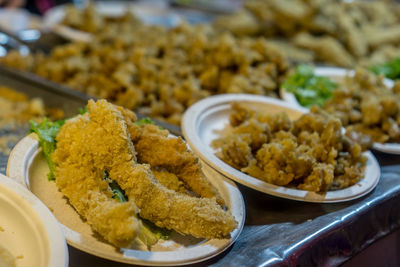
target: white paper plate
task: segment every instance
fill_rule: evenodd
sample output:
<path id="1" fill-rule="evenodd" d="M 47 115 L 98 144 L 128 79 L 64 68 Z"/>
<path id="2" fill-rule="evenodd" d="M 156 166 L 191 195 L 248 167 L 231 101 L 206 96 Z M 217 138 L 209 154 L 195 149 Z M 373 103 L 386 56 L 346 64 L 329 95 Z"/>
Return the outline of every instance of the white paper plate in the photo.
<path id="1" fill-rule="evenodd" d="M 125 1 L 96 1 L 94 4 L 97 11 L 102 15 L 109 17 L 120 17 L 128 11 L 132 13 L 145 24 L 160 25 L 168 27 L 174 27 L 181 23 L 181 19 L 180 16 L 161 7 L 159 8 L 141 3 L 133 3 Z M 43 17 L 43 29 L 51 29 L 62 36 L 70 40 L 89 42 L 91 41 L 92 35 L 88 33 L 71 28 L 60 24 L 65 16 L 65 5 L 58 5 L 48 10 Z"/>
<path id="2" fill-rule="evenodd" d="M 354 70 L 349 70 L 341 68 L 329 67 L 316 67 L 315 70 L 315 75 L 329 77 L 335 81 L 339 82 L 348 75 L 353 76 L 354 74 Z M 373 143 L 373 149 L 383 152 L 392 154 L 396 154 L 400 155 L 400 144 L 396 143 Z M 280 91 L 280 95 L 283 100 L 289 103 L 294 107 L 302 107 L 297 100 L 294 94 L 281 89 Z M 384 78 L 384 83 L 387 87 L 392 88 L 394 84 L 392 80 Z"/>
<path id="3" fill-rule="evenodd" d="M 203 171 L 210 181 L 218 190 L 238 223 L 238 228 L 233 231 L 230 239 L 216 239 L 206 240 L 175 234 L 167 241 L 161 240 L 148 252 L 146 248 L 134 249 L 123 249 L 119 250 L 98 238 L 81 218 L 58 190 L 55 183 L 47 181 L 48 166 L 39 148 L 36 134 L 31 134 L 20 141 L 11 152 L 7 168 L 8 176 L 18 181 L 26 186 L 50 208 L 62 226 L 68 243 L 78 249 L 97 256 L 115 261 L 134 264 L 147 265 L 180 265 L 199 262 L 212 257 L 222 252 L 233 244 L 243 228 L 245 217 L 245 208 L 242 196 L 236 185 L 205 164 L 203 164 Z"/>
<path id="4" fill-rule="evenodd" d="M 256 190 L 272 195 L 284 198 L 309 202 L 317 202 L 324 203 L 348 201 L 363 196 L 372 190 L 377 184 L 380 178 L 380 168 L 374 156 L 369 152 L 364 153 L 368 160 L 364 178 L 354 185 L 345 189 L 333 191 L 329 191 L 323 194 L 302 190 L 288 188 L 267 183 L 244 173 L 230 166 L 221 160 L 215 155 L 215 151 L 210 145 L 213 140 L 219 137 L 219 133 L 229 125 L 229 116 L 231 112 L 231 102 L 238 102 L 268 113 L 286 112 L 291 120 L 296 119 L 309 110 L 299 107 L 292 107 L 289 103 L 279 100 L 261 96 L 251 95 L 229 94 L 213 96 L 197 102 L 188 109 L 184 115 L 182 123 L 182 128 L 183 134 L 193 151 L 205 162 L 221 173 L 235 181 Z"/>
<path id="5" fill-rule="evenodd" d="M 68 252 L 66 242 L 60 226 L 54 216 L 46 206 L 26 188 L 15 181 L 5 176 L 0 174 L 0 244 L 17 259 L 16 266 L 48 266 L 55 267 L 68 266 Z"/>

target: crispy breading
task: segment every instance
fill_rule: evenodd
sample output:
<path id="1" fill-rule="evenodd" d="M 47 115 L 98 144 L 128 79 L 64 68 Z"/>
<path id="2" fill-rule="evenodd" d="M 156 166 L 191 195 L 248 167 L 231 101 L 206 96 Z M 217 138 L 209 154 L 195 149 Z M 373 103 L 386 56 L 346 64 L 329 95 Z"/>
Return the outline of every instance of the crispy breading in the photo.
<path id="1" fill-rule="evenodd" d="M 147 124 L 141 127 L 142 133 L 138 141 L 134 143 L 139 163 L 146 163 L 153 167 L 162 167 L 173 173 L 188 186 L 189 189 L 199 196 L 209 198 L 215 197 L 219 204 L 224 205 L 224 201 L 216 189 L 204 176 L 202 172 L 200 162 L 199 164 L 198 159 L 189 149 L 181 137 L 175 138 L 168 137 L 168 130 L 162 130 L 156 125 Z"/>
<path id="2" fill-rule="evenodd" d="M 153 168 L 161 168 L 175 176 L 164 173 L 154 173 L 156 178 L 165 186 L 176 191 L 183 192 L 181 181 L 183 181 L 184 185 L 194 193 L 199 196 L 209 198 L 215 197 L 217 201 L 221 206 L 225 205 L 224 201 L 216 189 L 204 176 L 197 158 L 187 147 L 185 142 L 180 138 L 170 138 L 168 130 L 163 130 L 158 126 L 150 124 L 140 125 L 136 124 L 137 117 L 133 112 L 127 109 L 117 106 L 117 108 L 122 114 L 125 120 L 129 134 L 134 145 L 136 154 L 140 163 L 145 163 L 150 164 Z M 177 177 L 179 181 L 174 180 Z M 168 178 L 172 179 L 172 181 L 167 179 Z"/>
<path id="3" fill-rule="evenodd" d="M 113 105 L 103 100 L 96 101 L 89 101 L 88 106 L 90 119 L 85 128 L 85 134 L 90 137 L 84 145 L 91 151 L 95 151 L 92 160 L 92 165 L 108 171 L 111 179 L 117 182 L 127 195 L 140 209 L 140 216 L 153 222 L 158 226 L 174 230 L 180 233 L 192 235 L 199 238 L 224 238 L 236 227 L 237 223 L 231 213 L 222 209 L 217 203 L 215 199 L 193 197 L 167 189 L 155 178 L 148 164 L 139 164 L 136 159 L 134 146 L 127 131 L 127 124 L 121 112 Z"/>
<path id="4" fill-rule="evenodd" d="M 395 83 L 392 89 L 384 83 L 383 76 L 379 76 L 372 73 L 366 69 L 358 68 L 353 75 L 348 75 L 333 93 L 333 97 L 324 104 L 323 109 L 340 119 L 347 130 L 347 135 L 361 144 L 366 148 L 372 145 L 372 141 L 382 143 L 396 143 L 400 142 L 400 122 L 396 121 L 400 114 L 400 95 L 397 91 L 400 85 L 399 81 Z"/>
<path id="5" fill-rule="evenodd" d="M 361 153 L 361 147 L 342 134 L 340 120 L 331 116 L 320 108 L 312 108 L 310 113 L 305 114 L 292 123 L 286 113 L 272 113 L 258 112 L 247 105 L 233 104 L 232 108 L 231 122 L 238 122 L 237 118 L 242 118 L 244 113 L 248 115 L 238 126 L 230 125 L 233 129 L 213 141 L 212 145 L 216 150 L 216 155 L 228 164 L 250 175 L 266 182 L 282 186 L 296 187 L 300 189 L 318 192 L 342 188 L 352 185 L 362 178 L 366 159 Z M 388 123 L 388 127 L 395 133 L 397 129 Z M 258 146 L 253 146 L 255 141 Z M 243 109 L 248 109 L 247 113 Z"/>
<path id="6" fill-rule="evenodd" d="M 98 135 L 96 129 L 92 127 L 88 114 L 68 120 L 64 125 L 57 136 L 57 147 L 52 156 L 54 162 L 56 166 L 55 171 L 56 183 L 61 192 L 67 197 L 69 201 L 79 214 L 84 218 L 94 231 L 98 233 L 106 240 L 115 246 L 122 247 L 129 245 L 137 236 L 140 222 L 135 217 L 137 209 L 133 201 L 121 203 L 112 198 L 112 192 L 108 185 L 107 181 L 102 179 L 104 176 L 104 171 L 112 168 L 113 162 L 111 158 L 106 158 L 99 164 L 94 164 L 94 160 L 102 151 L 95 149 L 88 145 L 92 140 L 101 141 L 103 137 Z"/>
<path id="7" fill-rule="evenodd" d="M 152 168 L 152 172 L 155 177 L 162 185 L 171 190 L 182 193 L 186 193 L 186 189 L 182 181 L 180 181 L 178 177 L 173 173 L 169 172 L 166 170 L 162 168 Z"/>

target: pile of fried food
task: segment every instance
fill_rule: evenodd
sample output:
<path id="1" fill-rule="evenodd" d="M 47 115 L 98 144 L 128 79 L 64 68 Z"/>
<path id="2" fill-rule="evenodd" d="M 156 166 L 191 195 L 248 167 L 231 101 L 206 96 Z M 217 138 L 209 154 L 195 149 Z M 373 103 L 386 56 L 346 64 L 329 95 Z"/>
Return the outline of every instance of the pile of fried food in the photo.
<path id="1" fill-rule="evenodd" d="M 24 57 L 13 51 L 0 60 L 0 62 L 13 67 L 33 72 L 45 78 L 97 97 L 106 99 L 116 104 L 129 108 L 156 119 L 160 119 L 176 125 L 180 124 L 182 113 L 193 103 L 210 95 L 224 93 L 247 93 L 271 96 L 277 96 L 278 90 L 287 72 L 289 65 L 279 50 L 268 44 L 264 38 L 238 38 L 229 33 L 220 34 L 210 25 L 193 25 L 183 24 L 171 29 L 159 26 L 145 25 L 128 13 L 119 19 L 109 21 L 96 12 L 91 5 L 87 10 L 70 12 L 66 14 L 76 14 L 66 18 L 68 24 L 93 33 L 93 39 L 90 43 L 77 42 L 55 47 L 49 55 L 35 54 Z"/>
<path id="2" fill-rule="evenodd" d="M 46 108 L 41 98 L 35 98 L 29 99 L 28 96 L 23 93 L 16 91 L 9 87 L 4 86 L 0 86 L 0 153 L 7 155 L 9 154 L 11 149 L 19 139 L 25 135 L 28 128 L 28 124 L 29 120 L 40 121 L 44 119 L 47 116 L 53 119 L 61 119 L 64 115 L 63 110 L 51 108 Z"/>
<path id="3" fill-rule="evenodd" d="M 333 91 L 333 97 L 324 104 L 323 109 L 340 119 L 342 123 L 346 128 L 348 136 L 360 143 L 363 147 L 368 148 L 372 145 L 372 142 L 385 143 L 400 143 L 400 81 L 395 82 L 392 89 L 389 85 L 384 83 L 384 77 L 375 75 L 364 69 L 357 69 L 354 75 L 349 75 L 339 84 L 339 88 Z"/>
<path id="4" fill-rule="evenodd" d="M 313 107 L 310 112 L 292 122 L 286 113 L 269 113 L 257 111 L 245 104 L 233 103 L 230 118 L 229 133 L 214 140 L 211 145 L 216 149 L 218 157 L 231 166 L 265 182 L 282 186 L 287 186 L 310 191 L 320 192 L 345 188 L 358 182 L 364 175 L 365 164 L 367 159 L 362 154 L 362 147 L 341 133 L 342 126 L 341 121 L 317 107 Z"/>
<path id="5" fill-rule="evenodd" d="M 55 166 L 56 184 L 79 214 L 85 219 L 90 226 L 106 240 L 117 247 L 129 246 L 139 234 L 141 223 L 136 214 L 160 227 L 174 230 L 179 233 L 200 238 L 225 238 L 237 227 L 237 223 L 231 213 L 225 209 L 225 203 L 215 187 L 203 175 L 197 158 L 187 147 L 185 142 L 180 138 L 168 137 L 169 132 L 151 124 L 137 125 L 134 112 L 101 100 L 95 102 L 91 99 L 88 104 L 88 112 L 66 121 L 57 135 L 57 147 L 52 156 Z M 109 186 L 109 178 L 117 183 L 128 198 L 127 202 L 120 202 L 112 197 L 113 193 Z M 109 176 L 106 180 L 105 173 Z"/>
<path id="6" fill-rule="evenodd" d="M 396 58 L 400 53 L 400 7 L 397 1 L 392 0 L 386 1 L 373 0 L 369 1 L 315 0 L 248 0 L 244 2 L 245 8 L 236 14 L 219 18 L 214 24 L 218 27 L 230 31 L 239 36 L 249 35 L 254 36 L 266 36 L 270 43 L 275 45 L 292 60 L 298 62 L 320 62 L 332 65 L 350 68 L 360 64 L 365 65 L 378 64 Z"/>

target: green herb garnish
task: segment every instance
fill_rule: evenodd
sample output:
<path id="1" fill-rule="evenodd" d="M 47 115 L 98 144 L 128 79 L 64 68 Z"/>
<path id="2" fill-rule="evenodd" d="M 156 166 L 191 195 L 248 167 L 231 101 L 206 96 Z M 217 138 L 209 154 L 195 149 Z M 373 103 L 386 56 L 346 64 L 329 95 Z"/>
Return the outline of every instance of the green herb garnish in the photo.
<path id="1" fill-rule="evenodd" d="M 34 121 L 30 120 L 30 132 L 34 132 L 38 135 L 39 139 L 39 143 L 46 160 L 49 166 L 48 180 L 55 180 L 54 171 L 54 163 L 52 160 L 51 155 L 56 148 L 56 141 L 55 139 L 60 129 L 65 122 L 64 120 L 61 120 L 53 122 L 46 118 L 40 124 Z"/>
<path id="2" fill-rule="evenodd" d="M 386 63 L 373 66 L 370 68 L 373 73 L 380 75 L 378 74 L 382 74 L 386 77 L 392 79 L 399 79 L 400 77 L 400 57 Z"/>
<path id="3" fill-rule="evenodd" d="M 136 124 L 140 126 L 140 125 L 149 124 L 155 124 L 155 122 L 151 119 L 148 117 L 144 117 L 146 118 L 143 118 L 135 122 Z"/>
<path id="4" fill-rule="evenodd" d="M 327 77 L 317 76 L 314 73 L 314 67 L 307 65 L 299 65 L 294 73 L 288 77 L 282 85 L 282 88 L 289 92 L 293 93 L 300 104 L 301 105 L 308 108 L 314 105 L 322 106 L 326 101 L 332 97 L 334 91 L 338 85 Z"/>
<path id="5" fill-rule="evenodd" d="M 88 112 L 88 108 L 87 105 L 82 108 L 78 108 L 79 115 L 80 114 L 82 115 Z"/>

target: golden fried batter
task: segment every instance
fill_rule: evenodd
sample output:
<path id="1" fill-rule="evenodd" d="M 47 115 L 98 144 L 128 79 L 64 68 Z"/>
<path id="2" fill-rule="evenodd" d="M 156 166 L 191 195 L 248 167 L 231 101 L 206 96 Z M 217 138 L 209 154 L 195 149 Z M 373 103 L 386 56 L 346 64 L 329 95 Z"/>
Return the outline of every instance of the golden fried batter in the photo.
<path id="1" fill-rule="evenodd" d="M 347 135 L 358 142 L 365 148 L 367 148 L 372 145 L 372 141 L 380 143 L 400 143 L 400 113 L 400 94 L 398 88 L 400 88 L 400 83 L 397 81 L 392 89 L 385 85 L 383 80 L 383 76 L 378 76 L 365 69 L 358 68 L 355 72 L 354 76 L 347 76 L 343 83 L 333 93 L 333 97 L 324 104 L 323 109 L 340 119 L 347 130 Z"/>
<path id="2" fill-rule="evenodd" d="M 105 171 L 113 167 L 113 161 L 109 158 L 105 158 L 99 163 L 94 164 L 96 159 L 102 151 L 95 149 L 88 144 L 93 140 L 100 141 L 108 136 L 98 136 L 95 128 L 91 122 L 88 114 L 86 114 L 67 121 L 63 126 L 57 136 L 57 147 L 52 156 L 54 162 L 56 166 L 55 171 L 56 183 L 61 192 L 66 196 L 71 204 L 93 229 L 109 242 L 115 246 L 122 247 L 129 245 L 138 234 L 139 223 L 135 216 L 137 211 L 135 205 L 132 201 L 121 203 L 112 198 L 112 192 L 109 187 L 107 181 L 102 179 Z M 112 145 L 109 149 L 113 149 Z"/>
<path id="3" fill-rule="evenodd" d="M 300 189 L 318 192 L 346 187 L 352 185 L 362 178 L 365 163 L 365 159 L 361 154 L 361 147 L 341 134 L 341 122 L 318 108 L 313 108 L 311 113 L 305 114 L 292 123 L 285 113 L 266 114 L 236 103 L 232 105 L 231 123 L 235 121 L 236 125 L 230 125 L 234 128 L 227 136 L 223 136 L 213 141 L 212 145 L 217 149 L 217 156 L 230 165 L 252 176 L 269 183 L 284 186 L 294 186 Z"/>
<path id="4" fill-rule="evenodd" d="M 176 138 L 168 137 L 168 130 L 162 130 L 156 125 L 147 124 L 141 127 L 142 133 L 138 141 L 134 143 L 135 149 L 137 153 L 138 161 L 142 163 L 146 163 L 153 167 L 162 167 L 173 173 L 188 186 L 188 188 L 196 194 L 202 197 L 209 198 L 215 197 L 219 204 L 224 205 L 224 201 L 217 191 L 204 176 L 201 170 L 201 166 L 196 156 L 188 149 L 186 144 L 180 137 Z"/>
<path id="5" fill-rule="evenodd" d="M 187 191 L 182 181 L 180 181 L 178 177 L 174 174 L 162 168 L 151 168 L 152 172 L 155 177 L 162 185 L 171 190 L 182 193 L 186 193 Z"/>
<path id="6" fill-rule="evenodd" d="M 67 133 L 84 137 L 85 143 L 78 144 L 86 151 L 91 151 L 90 163 L 93 169 L 107 171 L 112 179 L 117 182 L 127 195 L 140 209 L 140 215 L 161 227 L 165 227 L 184 234 L 190 234 L 199 238 L 222 238 L 228 235 L 238 225 L 230 212 L 223 210 L 217 203 L 214 198 L 195 198 L 166 188 L 156 180 L 148 164 L 137 164 L 134 147 L 127 130 L 127 124 L 121 111 L 113 105 L 102 99 L 97 102 L 89 101 L 88 105 L 89 115 L 86 115 L 87 124 L 78 123 Z M 79 186 L 74 186 L 75 192 L 80 193 Z M 67 128 L 72 128 L 73 120 Z M 101 184 L 101 180 L 97 180 L 97 184 Z M 106 222 L 102 221 L 98 224 Z"/>
<path id="7" fill-rule="evenodd" d="M 135 123 L 137 119 L 135 114 L 131 111 L 118 106 L 117 108 L 122 114 L 124 118 L 134 146 L 139 163 L 143 163 L 150 164 L 153 168 L 161 168 L 173 174 L 183 182 L 185 186 L 198 196 L 209 198 L 215 197 L 218 203 L 224 207 L 224 201 L 216 189 L 203 175 L 200 164 L 197 157 L 187 147 L 185 142 L 180 137 L 176 138 L 170 138 L 168 130 L 163 130 L 158 126 L 150 124 L 145 124 L 140 126 Z M 176 188 L 181 186 L 178 181 L 173 182 L 165 180 L 166 175 L 160 176 L 161 172 L 154 175 L 165 186 L 170 189 Z M 171 179 L 176 178 L 168 174 Z M 181 192 L 181 190 L 174 190 Z"/>

